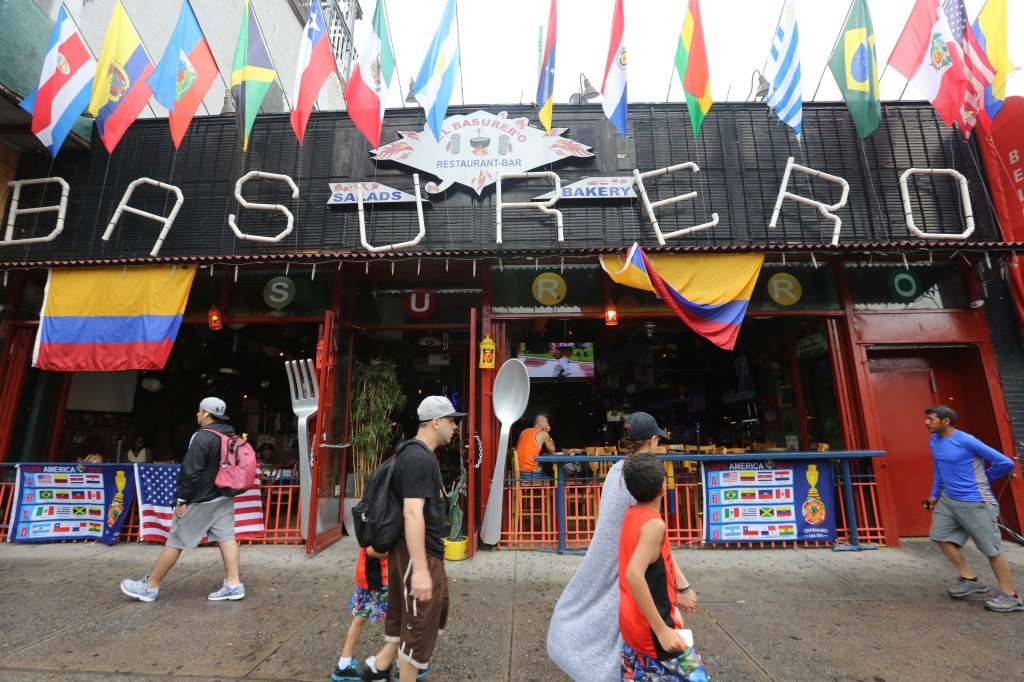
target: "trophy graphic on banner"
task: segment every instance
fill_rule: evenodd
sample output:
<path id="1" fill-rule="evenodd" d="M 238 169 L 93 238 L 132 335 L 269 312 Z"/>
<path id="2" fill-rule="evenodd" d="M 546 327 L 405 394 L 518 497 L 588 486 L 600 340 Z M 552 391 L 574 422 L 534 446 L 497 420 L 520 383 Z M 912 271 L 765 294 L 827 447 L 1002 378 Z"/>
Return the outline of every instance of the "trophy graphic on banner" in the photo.
<path id="1" fill-rule="evenodd" d="M 115 477 L 115 483 L 117 491 L 109 507 L 107 522 L 108 526 L 112 527 L 118 518 L 124 507 L 123 491 L 126 484 L 126 476 L 124 471 L 117 471 Z"/>
<path id="2" fill-rule="evenodd" d="M 802 506 L 802 511 L 804 519 L 809 523 L 813 525 L 820 525 L 826 519 L 827 511 L 816 486 L 819 476 L 818 470 L 816 464 L 809 464 L 806 473 L 806 478 L 810 486 L 808 493 L 808 497 Z"/>

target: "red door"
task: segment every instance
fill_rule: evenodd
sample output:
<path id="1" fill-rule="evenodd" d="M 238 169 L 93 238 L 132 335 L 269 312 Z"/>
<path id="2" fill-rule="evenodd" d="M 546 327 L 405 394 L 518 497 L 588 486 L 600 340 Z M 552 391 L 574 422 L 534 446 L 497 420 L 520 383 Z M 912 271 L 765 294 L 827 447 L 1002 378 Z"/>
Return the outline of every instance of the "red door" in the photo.
<path id="1" fill-rule="evenodd" d="M 988 399 L 980 360 L 973 346 L 906 350 L 882 349 L 869 351 L 869 365 L 873 392 L 887 457 L 887 464 L 893 487 L 897 526 L 901 537 L 928 536 L 931 515 L 922 508 L 920 502 L 928 497 L 933 481 L 933 469 L 923 411 L 926 407 L 938 404 L 948 405 L 958 413 L 957 427 L 1000 449 L 992 405 Z"/>

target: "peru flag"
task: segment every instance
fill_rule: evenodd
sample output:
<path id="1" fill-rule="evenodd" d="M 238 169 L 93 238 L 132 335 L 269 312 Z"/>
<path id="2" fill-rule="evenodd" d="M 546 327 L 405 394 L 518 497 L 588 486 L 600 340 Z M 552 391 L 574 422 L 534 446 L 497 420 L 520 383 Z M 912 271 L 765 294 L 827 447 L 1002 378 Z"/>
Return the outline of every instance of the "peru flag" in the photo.
<path id="1" fill-rule="evenodd" d="M 174 144 L 177 149 L 196 111 L 218 75 L 218 69 L 209 46 L 199 25 L 189 1 L 184 1 L 176 27 L 157 67 L 147 80 L 147 84 L 152 88 L 155 99 L 169 111 L 169 123 Z"/>
<path id="2" fill-rule="evenodd" d="M 959 119 L 967 88 L 967 81 L 961 49 L 953 35 L 939 0 L 917 0 L 907 23 L 889 59 L 888 63 L 912 83 L 932 104 L 948 128 Z"/>
<path id="3" fill-rule="evenodd" d="M 31 130 L 49 150 L 52 156 L 56 154 L 78 118 L 89 103 L 96 63 L 68 15 L 63 5 L 61 5 L 44 60 L 38 87 L 21 102 L 21 107 L 33 115 Z"/>
<path id="4" fill-rule="evenodd" d="M 292 127 L 301 145 L 305 130 L 316 99 L 326 79 L 335 68 L 335 60 L 326 34 L 327 29 L 323 13 L 319 2 L 312 2 L 300 45 L 291 116 Z"/>

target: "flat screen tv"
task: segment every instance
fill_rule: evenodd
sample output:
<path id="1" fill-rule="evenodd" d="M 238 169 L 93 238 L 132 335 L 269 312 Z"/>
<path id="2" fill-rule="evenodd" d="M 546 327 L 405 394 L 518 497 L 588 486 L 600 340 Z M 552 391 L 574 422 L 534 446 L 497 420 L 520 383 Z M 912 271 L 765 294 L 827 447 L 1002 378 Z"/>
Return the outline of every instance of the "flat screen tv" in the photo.
<path id="1" fill-rule="evenodd" d="M 589 381 L 594 380 L 594 351 L 593 342 L 558 341 L 540 343 L 532 342 L 519 344 L 518 357 L 526 366 L 531 380 L 546 381 L 572 380 Z"/>

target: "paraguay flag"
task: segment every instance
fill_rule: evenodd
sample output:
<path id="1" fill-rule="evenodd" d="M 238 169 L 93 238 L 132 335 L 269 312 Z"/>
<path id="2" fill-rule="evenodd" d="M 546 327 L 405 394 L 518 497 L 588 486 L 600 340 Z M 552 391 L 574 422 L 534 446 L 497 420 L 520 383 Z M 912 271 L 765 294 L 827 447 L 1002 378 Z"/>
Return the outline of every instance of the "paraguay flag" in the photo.
<path id="1" fill-rule="evenodd" d="M 610 42 L 604 78 L 601 90 L 602 96 L 602 106 L 605 114 L 618 131 L 625 137 L 627 128 L 627 55 L 624 40 L 624 16 L 622 0 L 616 0 L 613 16 Z"/>
<path id="2" fill-rule="evenodd" d="M 89 110 L 95 117 L 100 137 L 108 151 L 112 152 L 128 128 L 136 119 L 153 94 L 146 80 L 155 68 L 123 6 L 119 0 L 114 9 L 97 65 Z"/>
<path id="3" fill-rule="evenodd" d="M 87 107 L 93 84 L 93 74 L 96 69 L 96 62 L 87 48 L 62 4 L 48 46 L 38 86 L 21 103 L 21 107 L 33 115 L 31 130 L 47 148 L 54 158 L 82 111 Z"/>
<path id="4" fill-rule="evenodd" d="M 553 101 L 553 92 L 555 69 L 557 19 L 556 0 L 551 0 L 548 28 L 544 52 L 543 64 L 541 70 L 537 95 L 538 117 L 547 132 L 551 132 Z"/>
<path id="5" fill-rule="evenodd" d="M 184 0 L 177 24 L 160 61 L 155 70 L 147 80 L 147 84 L 152 88 L 155 99 L 169 111 L 169 123 L 174 144 L 178 147 L 198 108 L 218 75 L 218 69 L 208 44 L 188 0 Z"/>
<path id="6" fill-rule="evenodd" d="M 105 371 L 135 369 L 163 369 L 177 335 L 195 272 L 194 268 L 163 266 L 146 267 L 53 269 L 49 273 L 33 357 L 33 366 L 42 369 L 61 371 Z"/>
<path id="7" fill-rule="evenodd" d="M 628 252 L 624 265 L 618 257 L 613 262 L 605 256 L 600 257 L 602 267 L 616 283 L 656 293 L 682 321 L 694 331 L 723 349 L 732 350 L 734 346 L 764 259 L 764 254 L 692 255 L 669 254 L 649 257 L 635 243 Z"/>

